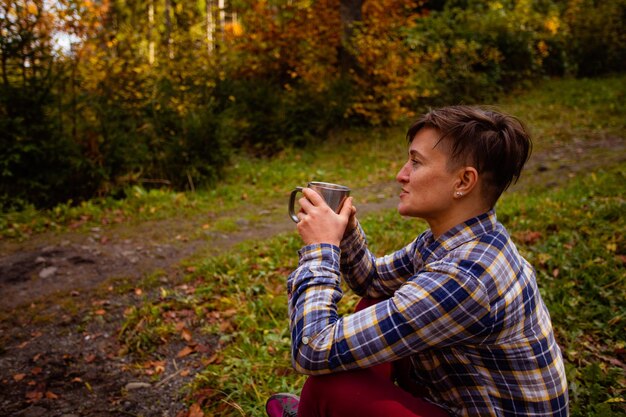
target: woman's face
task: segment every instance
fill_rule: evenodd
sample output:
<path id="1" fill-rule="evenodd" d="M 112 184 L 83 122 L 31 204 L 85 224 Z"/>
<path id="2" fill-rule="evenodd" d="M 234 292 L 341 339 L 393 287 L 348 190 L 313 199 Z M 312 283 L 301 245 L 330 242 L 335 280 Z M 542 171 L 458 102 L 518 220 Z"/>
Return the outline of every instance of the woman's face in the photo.
<path id="1" fill-rule="evenodd" d="M 401 184 L 402 188 L 398 210 L 401 215 L 425 219 L 430 224 L 437 223 L 444 219 L 449 212 L 454 200 L 454 186 L 460 181 L 454 170 L 448 171 L 448 163 L 449 157 L 444 144 L 438 143 L 440 134 L 437 130 L 430 128 L 422 128 L 415 136 L 410 145 L 408 160 L 398 173 L 396 179 Z"/>

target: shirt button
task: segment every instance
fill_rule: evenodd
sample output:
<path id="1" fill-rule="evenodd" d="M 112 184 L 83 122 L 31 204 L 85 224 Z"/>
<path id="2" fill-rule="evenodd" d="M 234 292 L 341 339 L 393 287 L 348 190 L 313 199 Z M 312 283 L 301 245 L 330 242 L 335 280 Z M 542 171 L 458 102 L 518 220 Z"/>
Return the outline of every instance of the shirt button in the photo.
<path id="1" fill-rule="evenodd" d="M 306 345 L 307 344 L 308 344 L 310 340 L 309 337 L 304 336 L 302 339 L 302 343 Z"/>

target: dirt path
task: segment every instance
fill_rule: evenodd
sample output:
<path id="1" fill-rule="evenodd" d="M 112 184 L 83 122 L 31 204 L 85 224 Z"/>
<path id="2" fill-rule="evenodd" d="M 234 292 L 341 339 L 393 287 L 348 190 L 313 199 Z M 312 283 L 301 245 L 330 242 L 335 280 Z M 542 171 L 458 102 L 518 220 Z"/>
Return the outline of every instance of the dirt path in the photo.
<path id="1" fill-rule="evenodd" d="M 0 416 L 173 416 L 186 416 L 181 389 L 203 365 L 203 361 L 212 355 L 215 344 L 210 340 L 201 341 L 206 348 L 202 354 L 177 359 L 176 354 L 185 345 L 174 342 L 161 348 L 162 363 L 153 363 L 146 366 L 160 367 L 160 379 L 154 380 L 132 365 L 136 359 L 120 353 L 117 337 L 125 308 L 142 302 L 133 290 L 122 293 L 116 290 L 121 282 L 136 280 L 156 270 L 166 271 L 160 277 L 164 286 L 178 286 L 181 273 L 180 261 L 200 253 L 207 256 L 229 250 L 233 245 L 249 239 L 261 240 L 295 228 L 286 214 L 286 200 L 271 205 L 262 221 L 254 223 L 239 222 L 239 231 L 231 233 L 212 232 L 202 238 L 190 239 L 205 219 L 176 219 L 92 229 L 87 234 L 75 233 L 38 235 L 23 243 L 0 241 Z M 626 160 L 625 140 L 618 137 L 599 137 L 591 141 L 576 141 L 533 155 L 523 179 L 513 190 L 553 186 L 576 174 Z M 397 185 L 391 182 L 353 191 L 361 215 L 396 206 Z M 67 312 L 67 305 L 75 306 L 72 314 Z"/>

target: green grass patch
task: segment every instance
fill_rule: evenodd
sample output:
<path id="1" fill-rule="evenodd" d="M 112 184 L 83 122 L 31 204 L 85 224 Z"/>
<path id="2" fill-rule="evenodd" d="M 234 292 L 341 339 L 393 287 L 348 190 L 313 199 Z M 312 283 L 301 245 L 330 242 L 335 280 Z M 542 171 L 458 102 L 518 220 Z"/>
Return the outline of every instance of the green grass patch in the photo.
<path id="1" fill-rule="evenodd" d="M 533 137 L 536 150 L 546 149 L 555 144 L 564 143 L 587 139 L 599 135 L 610 135 L 623 136 L 626 129 L 626 75 L 619 75 L 611 77 L 590 79 L 569 79 L 547 80 L 538 84 L 535 88 L 507 96 L 499 103 L 499 107 L 523 120 L 529 128 Z"/>
<path id="2" fill-rule="evenodd" d="M 234 156 L 231 165 L 226 169 L 225 179 L 214 187 L 194 192 L 176 192 L 165 189 L 150 191 L 137 186 L 128 190 L 126 199 L 96 199 L 78 204 L 63 204 L 49 210 L 31 209 L 0 215 L 0 239 L 26 239 L 31 235 L 48 231 L 85 230 L 93 226 L 106 227 L 121 223 L 127 225 L 143 221 L 173 218 L 188 218 L 208 213 L 217 216 L 236 216 L 254 221 L 257 212 L 283 200 L 293 187 L 314 180 L 324 180 L 349 184 L 356 188 L 394 179 L 407 146 L 404 137 L 408 122 L 401 126 L 373 129 L 354 129 L 337 132 L 316 145 L 301 149 L 286 149 L 274 158 L 261 159 L 244 154 Z M 502 99 L 498 106 L 525 121 L 534 135 L 536 149 L 541 150 L 559 143 L 588 139 L 600 135 L 623 135 L 626 125 L 626 74 L 598 79 L 563 79 L 547 80 L 531 90 L 513 94 Z M 219 229 L 229 228 L 228 221 L 222 223 L 218 220 Z"/>
<path id="3" fill-rule="evenodd" d="M 626 343 L 626 278 L 624 266 L 626 256 L 623 185 L 626 178 L 626 164 L 575 179 L 564 187 L 536 194 L 508 193 L 499 204 L 498 215 L 514 237 L 520 250 L 537 267 L 540 290 L 550 310 L 557 336 L 565 357 L 571 397 L 572 416 L 623 416 L 626 384 L 623 366 Z M 305 378 L 291 370 L 289 355 L 290 338 L 288 330 L 287 305 L 285 284 L 288 273 L 296 267 L 300 238 L 293 233 L 288 233 L 263 242 L 249 242 L 224 255 L 196 261 L 194 273 L 187 278 L 196 285 L 193 296 L 186 295 L 184 308 L 197 310 L 198 327 L 220 338 L 219 359 L 207 367 L 196 379 L 191 392 L 211 392 L 206 402 L 208 411 L 221 415 L 244 415 L 263 416 L 263 403 L 271 393 L 279 391 L 299 392 Z M 365 217 L 362 221 L 374 251 L 380 255 L 403 246 L 427 227 L 423 222 L 402 218 L 394 210 Z M 145 306 L 127 319 L 132 323 L 158 316 L 162 310 L 175 307 L 171 301 L 158 300 Z M 348 291 L 340 305 L 341 313 L 349 313 L 358 299 Z M 156 332 L 161 324 L 155 322 L 152 326 Z M 148 338 L 153 330 L 143 329 Z"/>

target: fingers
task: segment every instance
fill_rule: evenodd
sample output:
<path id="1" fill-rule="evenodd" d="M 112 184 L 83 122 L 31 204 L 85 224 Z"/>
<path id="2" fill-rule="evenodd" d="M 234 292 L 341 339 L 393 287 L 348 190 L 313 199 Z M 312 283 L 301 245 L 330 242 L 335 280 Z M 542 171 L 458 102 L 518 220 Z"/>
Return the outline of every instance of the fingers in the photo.
<path id="1" fill-rule="evenodd" d="M 324 204 L 325 204 L 325 202 L 322 196 L 317 192 L 310 188 L 303 188 L 302 192 L 305 196 L 313 205 L 318 206 Z"/>
<path id="2" fill-rule="evenodd" d="M 321 195 L 317 192 L 309 188 L 303 188 L 302 192 L 304 197 L 299 199 L 298 202 L 303 212 L 309 214 L 314 207 L 321 207 L 327 205 L 325 201 Z"/>
<path id="3" fill-rule="evenodd" d="M 355 210 L 354 206 L 352 204 L 352 197 L 348 197 L 344 202 L 341 209 L 339 213 L 340 216 L 347 218 L 349 218 Z"/>

